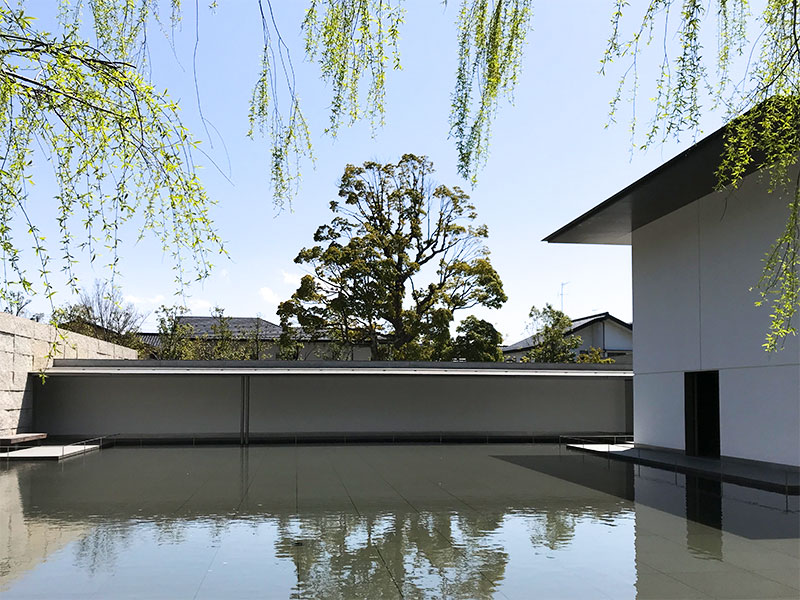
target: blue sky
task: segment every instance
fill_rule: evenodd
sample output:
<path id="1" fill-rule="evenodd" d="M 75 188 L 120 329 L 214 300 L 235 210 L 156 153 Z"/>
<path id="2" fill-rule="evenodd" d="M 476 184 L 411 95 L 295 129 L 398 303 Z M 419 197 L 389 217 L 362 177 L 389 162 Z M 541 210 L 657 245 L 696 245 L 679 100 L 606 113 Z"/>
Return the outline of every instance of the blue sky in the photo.
<path id="1" fill-rule="evenodd" d="M 456 62 L 456 2 L 447 7 L 429 0 L 408 0 L 400 48 L 403 70 L 388 74 L 386 126 L 373 138 L 366 123 L 342 130 L 335 141 L 322 133 L 328 118 L 329 91 L 320 80 L 316 66 L 304 60 L 300 26 L 305 2 L 275 2 L 276 19 L 295 59 L 299 94 L 312 130 L 317 166 L 304 165 L 302 186 L 290 210 L 276 211 L 269 190 L 267 142 L 246 138 L 248 101 L 259 68 L 261 32 L 256 2 L 224 1 L 214 13 L 200 5 L 197 64 L 200 98 L 204 114 L 219 134 L 208 140 L 198 114 L 192 67 L 195 16 L 193 3 L 185 3 L 183 28 L 175 33 L 175 53 L 158 35 L 151 35 L 151 64 L 154 83 L 180 102 L 185 121 L 230 180 L 207 165 L 201 176 L 210 194 L 219 201 L 213 215 L 231 257 L 219 259 L 212 277 L 188 290 L 187 302 L 194 314 L 206 314 L 217 304 L 233 317 L 259 315 L 274 322 L 277 303 L 290 296 L 304 270 L 292 261 L 300 248 L 311 243 L 314 229 L 331 218 L 327 203 L 336 196 L 338 180 L 346 163 L 360 163 L 366 160 L 395 161 L 405 152 L 428 155 L 434 162 L 439 183 L 469 187 L 456 175 L 454 143 L 448 137 L 448 115 Z M 491 258 L 503 281 L 509 300 L 502 309 L 471 311 L 495 324 L 509 343 L 526 335 L 527 314 L 532 305 L 561 305 L 559 292 L 564 281 L 563 309 L 573 318 L 605 310 L 625 320 L 631 320 L 630 247 L 544 244 L 540 239 L 653 169 L 693 142 L 692 134 L 645 152 L 631 151 L 628 105 L 622 107 L 619 123 L 606 129 L 609 100 L 613 96 L 619 72 L 603 77 L 597 73 L 609 31 L 612 3 L 586 0 L 567 3 L 537 2 L 514 105 L 503 102 L 495 120 L 488 163 L 471 194 L 480 221 L 489 225 Z M 131 230 L 122 253 L 120 284 L 125 295 L 144 313 L 177 301 L 169 260 L 153 240 L 134 243 L 136 231 Z M 85 285 L 108 275 L 101 260 L 80 265 L 78 272 Z M 43 181 L 36 192 L 37 210 L 46 216 L 49 185 Z M 709 115 L 703 130 L 708 134 L 721 124 L 720 115 Z M 644 88 L 656 75 L 645 62 L 641 67 Z M 50 313 L 47 303 L 39 297 L 31 308 Z M 640 115 L 648 117 L 646 96 L 639 104 Z M 60 305 L 71 300 L 66 291 L 55 299 Z M 144 328 L 153 328 L 155 320 L 151 315 Z"/>

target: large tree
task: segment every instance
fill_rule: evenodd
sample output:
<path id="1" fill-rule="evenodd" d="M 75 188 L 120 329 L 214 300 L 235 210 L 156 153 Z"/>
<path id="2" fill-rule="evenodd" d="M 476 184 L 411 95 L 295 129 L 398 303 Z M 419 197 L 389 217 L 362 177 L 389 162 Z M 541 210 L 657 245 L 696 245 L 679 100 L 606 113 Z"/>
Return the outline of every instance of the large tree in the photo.
<path id="1" fill-rule="evenodd" d="M 497 308 L 506 300 L 501 281 L 490 262 L 484 241 L 488 236 L 487 227 L 473 224 L 477 216 L 467 194 L 459 188 L 437 185 L 432 181 L 433 165 L 427 158 L 406 154 L 395 164 L 366 163 L 362 166 L 347 165 L 339 186 L 340 201 L 331 202 L 332 220 L 317 229 L 313 240 L 318 244 L 301 250 L 294 262 L 310 265 L 314 275 L 306 275 L 292 298 L 280 304 L 278 311 L 284 328 L 298 327 L 305 332 L 324 332 L 347 344 L 369 342 L 373 358 L 418 358 L 418 344 L 432 320 L 452 320 L 452 312 L 480 305 Z"/>

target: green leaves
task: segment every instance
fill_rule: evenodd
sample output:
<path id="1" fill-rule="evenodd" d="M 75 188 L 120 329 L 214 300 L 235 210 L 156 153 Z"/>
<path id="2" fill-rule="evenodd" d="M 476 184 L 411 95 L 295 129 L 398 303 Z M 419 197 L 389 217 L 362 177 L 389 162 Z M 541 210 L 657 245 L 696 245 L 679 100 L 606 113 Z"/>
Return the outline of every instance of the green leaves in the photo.
<path id="1" fill-rule="evenodd" d="M 762 276 L 756 286 L 761 296 L 756 305 L 769 307 L 771 322 L 764 346 L 769 351 L 780 349 L 787 335 L 796 335 L 795 319 L 799 307 L 798 251 L 800 244 L 797 222 L 800 198 L 800 180 L 793 177 L 791 171 L 800 153 L 800 26 L 797 0 L 767 0 L 756 20 L 750 18 L 750 3 L 746 0 L 718 0 L 710 5 L 696 0 L 650 0 L 644 16 L 634 34 L 625 40 L 621 33 L 622 15 L 627 12 L 627 1 L 617 0 L 612 20 L 613 31 L 602 62 L 602 73 L 616 60 L 622 59 L 628 64 L 611 105 L 611 119 L 615 117 L 622 94 L 627 91 L 634 106 L 639 86 L 637 60 L 654 38 L 656 31 L 664 31 L 658 46 L 663 55 L 660 74 L 656 82 L 652 118 L 641 145 L 646 147 L 685 131 L 698 132 L 704 93 L 713 104 L 727 108 L 726 143 L 717 174 L 719 188 L 736 188 L 751 166 L 763 169 L 769 179 L 769 191 L 779 193 L 789 190 L 791 198 L 786 226 L 765 258 Z M 712 59 L 706 59 L 701 42 L 706 28 L 716 26 L 717 51 Z M 744 73 L 735 75 L 730 71 L 737 57 L 743 57 Z M 632 136 L 637 132 L 635 107 L 631 119 Z M 677 8 L 680 12 L 679 20 L 670 19 Z M 709 17 L 717 14 L 716 24 Z"/>
<path id="2" fill-rule="evenodd" d="M 194 335 L 194 329 L 191 325 L 181 321 L 181 317 L 188 312 L 185 307 L 175 306 L 169 307 L 162 305 L 157 312 L 158 318 L 159 347 L 153 349 L 160 360 L 191 360 L 197 358 L 197 350 Z"/>
<path id="3" fill-rule="evenodd" d="M 464 318 L 457 328 L 457 335 L 449 352 L 449 359 L 454 360 L 464 360 L 470 362 L 499 362 L 503 360 L 503 356 L 499 346 L 502 342 L 502 336 L 489 321 L 481 320 L 471 315 Z"/>
<path id="4" fill-rule="evenodd" d="M 577 357 L 576 361 L 577 363 L 600 364 L 614 364 L 616 361 L 612 358 L 603 356 L 603 352 L 600 348 L 590 347 L 588 351 L 580 353 Z"/>
<path id="5" fill-rule="evenodd" d="M 534 339 L 535 347 L 528 353 L 529 362 L 548 363 L 572 363 L 576 361 L 575 351 L 582 343 L 580 336 L 568 334 L 573 323 L 565 313 L 553 308 L 549 303 L 542 309 L 537 309 L 534 305 L 531 309 L 529 316 L 531 320 L 531 328 L 534 332 Z"/>
<path id="6" fill-rule="evenodd" d="M 0 7 L 0 146 L 4 157 L 0 177 L 0 237 L 7 272 L 15 273 L 16 281 L 7 276 L 1 294 L 8 295 L 13 287 L 31 288 L 32 284 L 20 266 L 20 241 L 11 237 L 20 219 L 28 231 L 31 247 L 41 266 L 37 279 L 45 296 L 55 293 L 49 281 L 51 245 L 27 217 L 28 186 L 32 183 L 33 156 L 52 164 L 58 190 L 56 216 L 59 233 L 60 267 L 73 289 L 78 283 L 71 269 L 80 250 L 93 262 L 103 253 L 113 280 L 119 264 L 120 230 L 129 221 L 137 217 L 141 236 L 152 233 L 172 257 L 179 287 L 209 274 L 211 255 L 224 250 L 208 214 L 214 200 L 208 198 L 196 175 L 192 154 L 196 144 L 180 121 L 177 105 L 147 82 L 138 71 L 144 59 L 146 21 L 151 17 L 151 2 L 100 0 L 88 4 L 89 25 L 97 41 L 93 46 L 79 36 L 84 1 L 62 5 L 58 36 L 38 30 L 23 8 Z"/>
<path id="7" fill-rule="evenodd" d="M 764 271 L 757 287 L 761 299 L 755 303 L 759 306 L 765 304 L 772 309 L 770 326 L 763 347 L 768 351 L 776 351 L 782 348 L 785 340 L 790 335 L 797 336 L 797 329 L 795 318 L 800 302 L 800 256 L 798 239 L 800 235 L 800 186 L 797 186 L 793 200 L 789 208 L 789 217 L 784 231 L 764 258 Z"/>
<path id="8" fill-rule="evenodd" d="M 363 117 L 368 118 L 374 127 L 383 126 L 385 109 L 385 84 L 387 68 L 400 69 L 398 48 L 399 30 L 403 22 L 402 0 L 310 0 L 303 24 L 307 56 L 319 63 L 322 79 L 331 86 L 330 122 L 326 132 L 335 137 L 342 124 L 352 124 Z M 362 82 L 365 78 L 367 82 L 362 106 Z"/>
<path id="9" fill-rule="evenodd" d="M 458 154 L 458 173 L 475 184 L 478 170 L 485 164 L 491 131 L 491 122 L 496 112 L 500 97 L 504 96 L 511 100 L 521 65 L 522 53 L 529 28 L 532 9 L 532 0 L 462 0 L 457 20 L 459 33 L 458 44 L 458 64 L 450 115 L 451 135 L 455 138 Z"/>
<path id="10" fill-rule="evenodd" d="M 365 163 L 361 166 L 347 165 L 339 187 L 340 203 L 331 203 L 332 220 L 317 229 L 314 240 L 320 244 L 300 251 L 295 262 L 310 265 L 314 275 L 305 276 L 292 298 L 281 304 L 279 311 L 283 328 L 298 327 L 306 334 L 334 336 L 341 344 L 370 343 L 373 359 L 442 356 L 449 334 L 448 328 L 454 311 L 481 305 L 498 308 L 506 299 L 499 276 L 492 267 L 483 240 L 489 235 L 485 226 L 472 226 L 476 215 L 467 195 L 458 189 L 432 183 L 433 165 L 427 158 L 406 154 L 395 164 Z"/>
<path id="11" fill-rule="evenodd" d="M 361 119 L 369 119 L 374 131 L 384 123 L 387 72 L 401 69 L 398 44 L 405 11 L 400 0 L 310 0 L 303 24 L 307 58 L 318 62 L 322 79 L 331 87 L 329 122 L 325 131 L 335 137 L 342 125 L 351 125 Z M 522 54 L 530 24 L 532 0 L 463 0 L 457 18 L 459 59 L 450 117 L 451 133 L 456 143 L 458 154 L 458 173 L 474 184 L 487 156 L 492 120 L 502 97 L 511 100 L 521 66 Z M 258 106 L 263 94 L 257 85 L 253 106 Z M 295 97 L 293 76 L 289 81 L 291 96 Z M 295 154 L 298 158 L 307 150 Z"/>
<path id="12" fill-rule="evenodd" d="M 91 263 L 103 255 L 113 279 L 120 262 L 121 233 L 126 223 L 136 221 L 141 236 L 154 235 L 174 263 L 178 288 L 208 275 L 213 254 L 226 252 L 208 214 L 215 201 L 207 196 L 197 176 L 193 155 L 199 145 L 180 122 L 177 104 L 143 77 L 147 66 L 147 33 L 154 23 L 163 29 L 177 26 L 181 18 L 181 0 L 169 1 L 169 15 L 162 16 L 153 0 L 76 0 L 58 3 L 56 34 L 40 30 L 22 1 L 0 7 L 0 243 L 8 273 L 1 295 L 11 294 L 9 286 L 29 290 L 36 279 L 47 297 L 55 293 L 48 276 L 55 261 L 74 290 L 78 284 L 72 269 L 83 251 Z M 302 26 L 307 57 L 317 62 L 323 79 L 331 88 L 330 117 L 326 131 L 335 137 L 340 127 L 367 118 L 375 129 L 384 123 L 387 73 L 400 68 L 398 45 L 404 14 L 402 0 L 310 0 Z M 459 16 L 461 57 L 453 99 L 452 131 L 458 147 L 460 173 L 474 182 L 479 165 L 485 160 L 491 119 L 501 96 L 512 94 L 530 16 L 530 0 L 464 0 Z M 303 114 L 290 53 L 274 18 L 271 0 L 253 0 L 262 21 L 263 40 L 261 65 L 251 94 L 248 134 L 269 139 L 268 171 L 275 204 L 280 207 L 291 202 L 299 187 L 302 161 L 313 159 L 310 128 Z M 25 206 L 34 168 L 33 160 L 52 165 L 58 187 L 56 216 L 59 232 L 58 241 L 43 240 L 36 223 L 28 222 Z M 22 269 L 20 238 L 11 238 L 12 229 L 28 229 L 29 246 L 40 265 L 38 276 L 30 277 Z M 408 229 L 409 238 L 420 239 L 422 232 Z M 375 224 L 365 224 L 365 231 L 380 231 Z M 61 258 L 50 258 L 55 244 Z M 452 234 L 464 232 L 453 225 Z"/>

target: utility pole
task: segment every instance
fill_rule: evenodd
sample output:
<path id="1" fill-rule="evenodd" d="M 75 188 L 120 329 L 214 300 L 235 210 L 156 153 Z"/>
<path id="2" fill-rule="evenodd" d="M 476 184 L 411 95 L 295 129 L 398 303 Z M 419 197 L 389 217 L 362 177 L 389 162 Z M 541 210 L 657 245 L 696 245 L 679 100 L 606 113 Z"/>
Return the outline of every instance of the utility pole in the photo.
<path id="1" fill-rule="evenodd" d="M 561 282 L 560 287 L 561 285 L 560 294 L 560 309 L 563 314 L 564 304 L 564 288 L 567 284 L 571 283 L 567 281 L 568 282 Z"/>

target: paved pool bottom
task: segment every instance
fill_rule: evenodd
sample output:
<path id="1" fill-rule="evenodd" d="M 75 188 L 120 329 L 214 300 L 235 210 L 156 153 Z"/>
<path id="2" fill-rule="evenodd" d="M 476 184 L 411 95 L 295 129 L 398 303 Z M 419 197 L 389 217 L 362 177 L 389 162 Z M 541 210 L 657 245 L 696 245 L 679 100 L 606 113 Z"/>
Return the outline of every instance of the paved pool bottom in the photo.
<path id="1" fill-rule="evenodd" d="M 798 498 L 705 481 L 657 469 L 625 465 L 547 445 L 491 445 L 118 447 L 57 463 L 0 465 L 0 595 L 4 598 L 613 598 L 800 598 L 800 546 Z"/>

